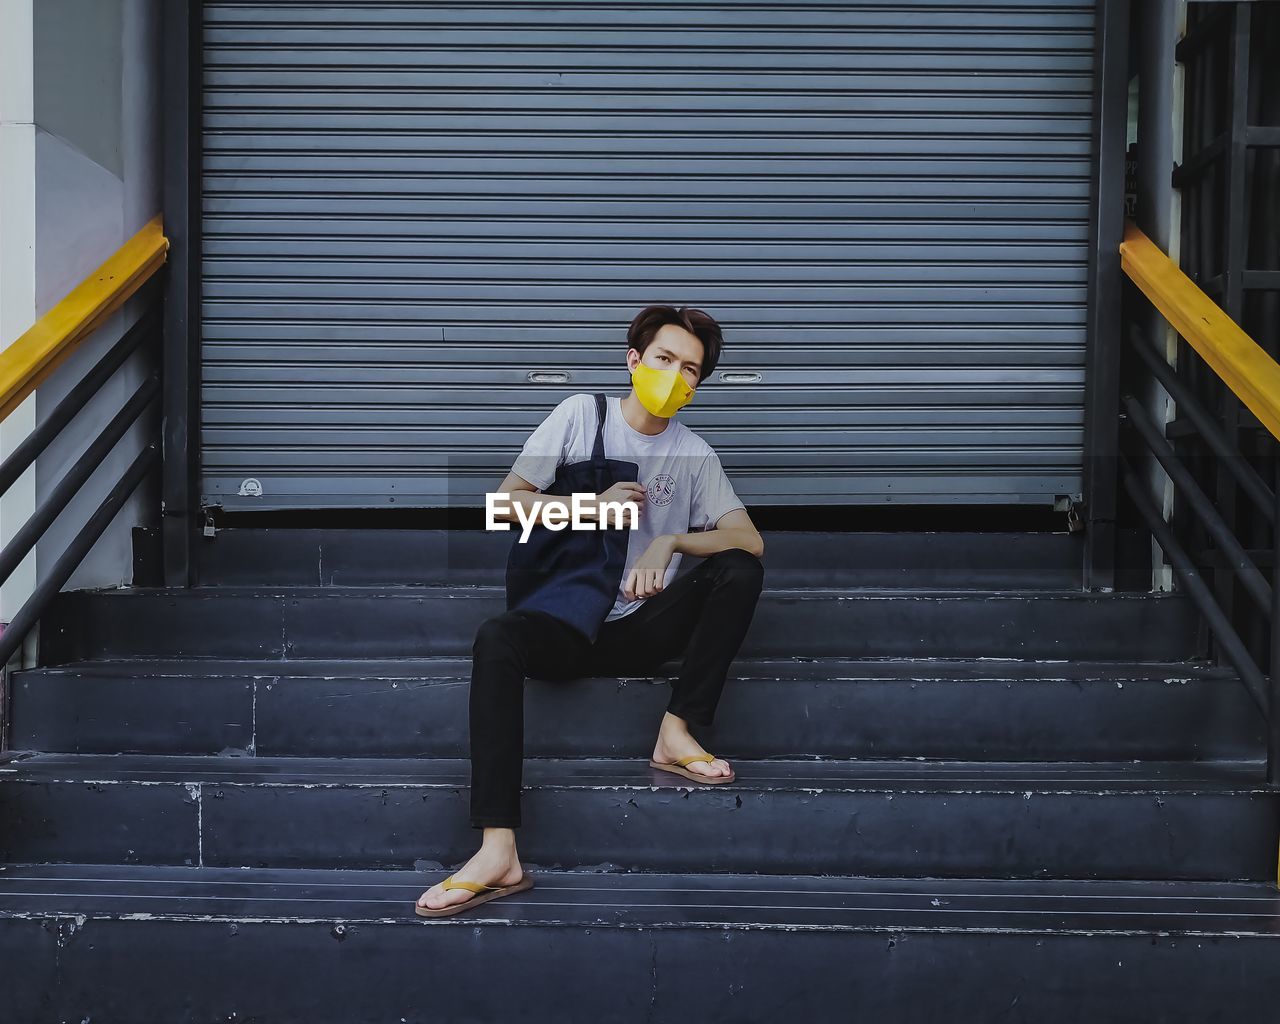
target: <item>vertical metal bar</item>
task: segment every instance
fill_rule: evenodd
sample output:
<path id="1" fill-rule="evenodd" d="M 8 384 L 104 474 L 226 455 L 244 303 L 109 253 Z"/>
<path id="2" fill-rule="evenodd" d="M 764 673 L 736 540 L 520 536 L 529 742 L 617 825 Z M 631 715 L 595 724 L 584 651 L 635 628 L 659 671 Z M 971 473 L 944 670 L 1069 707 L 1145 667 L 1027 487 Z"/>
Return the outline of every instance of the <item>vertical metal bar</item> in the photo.
<path id="1" fill-rule="evenodd" d="M 1255 131 L 1257 127 L 1280 125 L 1280 63 L 1273 59 L 1251 62 L 1250 86 L 1253 124 L 1247 127 L 1247 141 L 1253 141 L 1246 151 L 1253 171 L 1253 187 L 1247 220 L 1253 225 L 1273 225 L 1271 230 L 1255 230 L 1254 236 L 1246 241 L 1246 251 L 1252 264 L 1250 270 L 1280 271 L 1280 233 L 1273 229 L 1280 221 L 1280 189 L 1274 185 L 1280 178 L 1280 146 L 1263 144 L 1265 139 Z M 1244 326 L 1276 358 L 1280 358 L 1280 289 L 1264 289 L 1254 296 L 1245 288 L 1246 299 L 1255 299 L 1245 313 L 1252 321 Z M 1280 51 L 1280 5 L 1269 3 L 1251 11 L 1251 44 L 1257 53 L 1275 54 Z M 1276 131 L 1273 126 L 1271 136 L 1274 144 Z"/>
<path id="2" fill-rule="evenodd" d="M 1241 285 L 1244 267 L 1245 209 L 1244 181 L 1249 70 L 1250 3 L 1240 2 L 1234 4 L 1227 40 L 1227 90 L 1228 142 L 1224 151 L 1220 186 L 1223 190 L 1218 208 L 1223 215 L 1221 269 L 1223 285 L 1219 303 L 1235 323 L 1241 323 L 1243 314 Z M 1211 460 L 1214 475 L 1213 488 L 1220 513 L 1238 537 L 1243 532 L 1239 514 L 1238 490 L 1234 477 Z M 1219 387 L 1223 425 L 1233 450 L 1243 453 L 1251 448 L 1241 433 L 1241 403 L 1228 387 Z M 1236 579 L 1229 568 L 1219 566 L 1214 572 L 1215 595 L 1224 612 L 1246 638 L 1248 633 L 1236 612 Z"/>
<path id="3" fill-rule="evenodd" d="M 194 584 L 192 548 L 198 510 L 199 449 L 200 215 L 203 0 L 162 3 L 163 77 L 163 203 L 165 231 L 170 241 L 164 310 L 162 448 L 162 538 L 165 585 L 183 587 Z"/>
<path id="4" fill-rule="evenodd" d="M 1213 84 L 1209 72 L 1210 46 L 1202 44 L 1191 51 L 1185 59 L 1184 81 L 1183 155 L 1199 153 L 1214 130 L 1207 122 L 1207 111 L 1211 109 L 1209 94 Z M 1183 186 L 1180 251 L 1181 263 L 1188 276 L 1197 281 L 1203 279 L 1207 263 L 1203 211 L 1209 175 L 1208 169 Z M 1185 515 L 1175 493 L 1168 520 L 1172 533 L 1188 552 L 1202 550 L 1205 545 L 1203 528 L 1194 517 Z M 1184 376 L 1193 393 L 1205 401 L 1206 397 L 1202 376 L 1203 362 L 1184 340 L 1175 335 L 1173 364 Z M 1195 434 L 1174 439 L 1175 448 L 1200 479 L 1202 470 L 1195 457 L 1203 446 Z M 1201 615 L 1197 620 L 1195 650 L 1207 653 L 1212 642 L 1205 618 Z M 1186 28 L 1188 34 L 1202 26 L 1205 12 L 1201 4 L 1191 4 L 1186 10 Z"/>
<path id="5" fill-rule="evenodd" d="M 1175 207 L 1173 172 L 1175 154 L 1180 147 L 1175 144 L 1175 54 L 1178 35 L 1176 0 L 1146 0 L 1135 6 L 1131 30 L 1136 36 L 1138 59 L 1137 201 L 1135 222 L 1165 252 L 1178 260 L 1178 247 L 1173 236 Z M 1171 347 L 1176 355 L 1176 335 L 1161 313 L 1151 303 L 1144 303 L 1132 314 L 1142 326 L 1142 333 L 1154 342 L 1163 363 L 1167 361 L 1165 354 Z M 1164 431 L 1171 403 L 1149 370 L 1138 379 L 1122 382 L 1141 402 Z M 1174 489 L 1162 472 L 1152 471 L 1151 488 L 1161 512 L 1174 501 Z M 1163 565 L 1153 565 L 1152 588 L 1164 585 Z"/>
<path id="6" fill-rule="evenodd" d="M 1234 4 L 1234 15 L 1228 49 L 1230 82 L 1228 103 L 1229 137 L 1225 153 L 1223 210 L 1224 218 L 1223 287 L 1220 304 L 1235 323 L 1243 323 L 1242 286 L 1246 254 L 1245 189 L 1247 116 L 1249 84 L 1251 5 L 1245 1 Z"/>
<path id="7" fill-rule="evenodd" d="M 1141 22 L 1135 22 L 1139 62 L 1139 100 L 1137 146 L 1137 164 L 1138 192 L 1135 222 L 1163 252 L 1172 254 L 1173 192 L 1174 56 L 1176 39 L 1175 0 L 1147 0 L 1135 9 L 1141 14 Z M 1152 305 L 1144 330 L 1151 339 L 1163 337 L 1164 324 L 1155 324 L 1159 313 Z"/>
<path id="8" fill-rule="evenodd" d="M 1217 39 L 1206 39 L 1193 59 L 1196 83 L 1194 103 L 1194 127 L 1187 137 L 1198 151 L 1224 130 L 1216 115 L 1224 100 L 1224 69 L 1220 63 L 1225 51 Z M 1221 167 L 1199 176 L 1191 191 L 1194 201 L 1194 216 L 1184 222 L 1184 228 L 1192 235 L 1182 252 L 1190 254 L 1193 262 L 1188 271 L 1193 280 L 1204 280 L 1217 269 L 1215 226 L 1219 215 L 1216 199 Z M 1221 408 L 1217 398 L 1222 382 L 1184 340 L 1179 340 L 1179 365 L 1184 365 L 1196 394 L 1213 410 Z M 1173 517 L 1175 531 L 1190 551 L 1205 550 L 1209 544 L 1207 531 L 1194 515 L 1184 517 L 1175 500 Z M 1184 440 L 1188 459 L 1201 483 L 1216 494 L 1208 449 L 1197 435 L 1190 435 Z M 1198 27 L 1211 22 L 1210 35 L 1225 37 L 1231 26 L 1230 18 L 1217 19 L 1205 4 L 1195 4 Z M 1215 653 L 1212 632 L 1202 618 L 1197 628 L 1196 649 L 1207 655 Z M 1207 573 L 1210 584 L 1216 579 L 1213 573 Z M 1184 145 L 1184 154 L 1192 148 Z"/>
<path id="9" fill-rule="evenodd" d="M 1275 444 L 1271 445 L 1277 518 L 1272 531 L 1273 543 L 1272 581 L 1273 591 L 1270 619 L 1270 637 L 1267 782 L 1272 786 L 1280 786 L 1280 449 Z"/>
<path id="10" fill-rule="evenodd" d="M 1123 236 L 1124 162 L 1127 134 L 1128 43 L 1130 0 L 1098 0 L 1095 27 L 1091 192 L 1093 201 L 1090 225 L 1091 244 L 1089 254 L 1083 485 L 1086 527 L 1083 587 L 1087 590 L 1111 590 L 1115 584 L 1119 406 L 1122 282 L 1118 247 Z"/>

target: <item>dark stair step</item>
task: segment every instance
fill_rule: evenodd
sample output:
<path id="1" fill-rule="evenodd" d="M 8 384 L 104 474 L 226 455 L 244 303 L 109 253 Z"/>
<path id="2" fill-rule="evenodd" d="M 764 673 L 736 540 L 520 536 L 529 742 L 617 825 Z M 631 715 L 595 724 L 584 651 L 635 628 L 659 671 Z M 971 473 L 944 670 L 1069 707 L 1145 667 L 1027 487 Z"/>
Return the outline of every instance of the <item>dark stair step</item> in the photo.
<path id="1" fill-rule="evenodd" d="M 1082 579 L 1084 536 L 1065 533 L 1005 532 L 878 532 L 764 531 L 766 576 L 772 584 L 789 586 L 1017 588 L 1079 589 Z M 198 543 L 194 549 L 200 586 L 263 583 L 303 585 L 374 585 L 418 583 L 501 585 L 514 533 L 461 530 L 302 528 L 236 528 L 218 529 L 215 539 Z M 685 555 L 680 568 L 694 567 L 702 558 Z"/>
<path id="2" fill-rule="evenodd" d="M 648 767 L 646 751 L 628 759 L 525 760 L 521 855 L 550 866 L 872 875 L 1263 880 L 1275 878 L 1280 822 L 1277 793 L 1265 784 L 1265 761 L 1040 763 L 793 760 L 735 762 L 738 777 L 732 784 L 700 784 Z M 316 867 L 408 867 L 427 854 L 446 862 L 466 859 L 480 837 L 468 822 L 470 764 L 464 760 L 323 759 L 31 754 L 0 765 L 1 860 Z"/>
<path id="3" fill-rule="evenodd" d="M 1195 662 L 1073 662 L 983 659 L 741 659 L 734 665 L 713 726 L 698 735 L 730 757 L 915 757 L 1013 761 L 1233 759 L 1265 756 L 1265 722 L 1240 682 L 1230 670 Z M 333 660 L 142 659 L 86 661 L 13 673 L 11 745 L 20 749 L 73 753 L 254 754 L 273 756 L 468 757 L 469 658 L 406 658 Z M 543 757 L 612 757 L 643 749 L 652 739 L 671 694 L 668 677 L 679 671 L 675 661 L 659 676 L 548 681 L 532 679 L 525 686 L 525 754 Z"/>
<path id="4" fill-rule="evenodd" d="M 1274 883 L 948 879 L 573 872 L 525 867 L 536 876 L 535 888 L 449 918 L 425 920 L 411 911 L 418 894 L 447 872 L 205 868 L 68 864 L 0 867 L 0 957 L 17 966 L 0 989 L 2 1019 L 333 1022 L 493 1020 L 502 1022 L 773 1019 L 777 1014 L 819 1020 L 861 1019 L 909 1024 L 955 1021 L 1027 1020 L 1050 1024 L 1156 1021 L 1268 1023 L 1275 1020 L 1280 902 Z"/>
<path id="5" fill-rule="evenodd" d="M 469 655 L 480 622 L 505 610 L 505 593 L 500 587 L 307 587 L 121 588 L 61 592 L 40 624 L 40 664 L 49 665 L 91 658 L 210 656 L 240 658 L 340 658 Z M 765 589 L 740 653 L 744 657 L 841 657 L 906 656 L 1180 660 L 1195 656 L 1197 610 L 1184 594 L 1059 591 L 870 590 L 839 588 Z"/>

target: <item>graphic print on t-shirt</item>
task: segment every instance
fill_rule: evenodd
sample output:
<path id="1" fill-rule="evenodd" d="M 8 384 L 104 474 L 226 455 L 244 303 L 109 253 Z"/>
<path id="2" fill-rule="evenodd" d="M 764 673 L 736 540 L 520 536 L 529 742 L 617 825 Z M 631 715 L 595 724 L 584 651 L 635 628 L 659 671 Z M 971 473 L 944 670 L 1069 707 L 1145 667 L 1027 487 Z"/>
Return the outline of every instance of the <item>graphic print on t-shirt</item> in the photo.
<path id="1" fill-rule="evenodd" d="M 649 482 L 647 488 L 647 497 L 649 502 L 660 507 L 670 505 L 675 495 L 676 482 L 673 476 L 667 473 L 657 473 Z"/>
<path id="2" fill-rule="evenodd" d="M 646 503 L 636 529 L 629 531 L 626 563 L 622 580 L 624 586 L 636 561 L 658 535 L 687 533 L 692 529 L 712 529 L 724 513 L 745 507 L 734 491 L 715 452 L 708 443 L 673 417 L 659 434 L 645 435 L 625 422 L 619 397 L 607 396 L 608 413 L 604 437 L 606 457 L 635 462 L 639 468 L 639 483 L 645 488 Z M 549 485 L 559 464 L 589 459 L 596 428 L 595 400 L 590 393 L 579 393 L 562 400 L 530 435 L 511 470 L 540 489 Z M 616 619 L 636 609 L 646 598 L 627 599 L 621 590 L 605 621 Z M 668 586 L 676 576 L 682 556 L 678 552 L 672 556 L 662 585 Z"/>

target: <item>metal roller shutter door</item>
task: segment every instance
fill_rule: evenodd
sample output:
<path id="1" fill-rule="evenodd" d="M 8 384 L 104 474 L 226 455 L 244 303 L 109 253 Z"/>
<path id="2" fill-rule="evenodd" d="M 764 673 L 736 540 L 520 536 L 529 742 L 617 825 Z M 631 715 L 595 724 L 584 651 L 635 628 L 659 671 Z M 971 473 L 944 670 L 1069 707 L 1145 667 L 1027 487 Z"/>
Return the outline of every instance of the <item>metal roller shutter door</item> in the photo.
<path id="1" fill-rule="evenodd" d="M 717 449 L 747 503 L 1040 502 L 1080 491 L 1094 11 L 1091 3 L 839 3 L 658 5 L 561 3 L 206 2 L 203 137 L 202 491 L 206 502 L 237 508 L 476 504 L 500 480 L 526 435 L 555 403 L 574 390 L 626 391 L 625 325 L 652 301 L 705 307 L 726 327 L 726 358 L 682 417 Z"/>

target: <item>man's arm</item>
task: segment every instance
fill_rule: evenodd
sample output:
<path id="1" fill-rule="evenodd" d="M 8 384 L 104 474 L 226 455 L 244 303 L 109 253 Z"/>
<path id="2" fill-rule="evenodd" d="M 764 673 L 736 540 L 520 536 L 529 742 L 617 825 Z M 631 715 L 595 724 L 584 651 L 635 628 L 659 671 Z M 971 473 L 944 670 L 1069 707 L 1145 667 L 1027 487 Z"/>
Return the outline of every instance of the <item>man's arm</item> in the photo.
<path id="1" fill-rule="evenodd" d="M 663 590 L 663 581 L 673 553 L 677 552 L 700 556 L 712 555 L 719 551 L 731 548 L 741 548 L 761 559 L 764 551 L 764 541 L 744 508 L 736 508 L 719 517 L 714 529 L 691 533 L 660 535 L 654 539 L 633 566 L 623 585 L 623 594 L 630 600 L 649 597 Z"/>
<path id="2" fill-rule="evenodd" d="M 763 557 L 764 545 L 762 537 L 744 508 L 732 510 L 719 518 L 713 529 L 697 532 L 672 535 L 675 552 L 699 556 L 706 556 L 730 548 L 741 548 L 759 557 Z"/>

